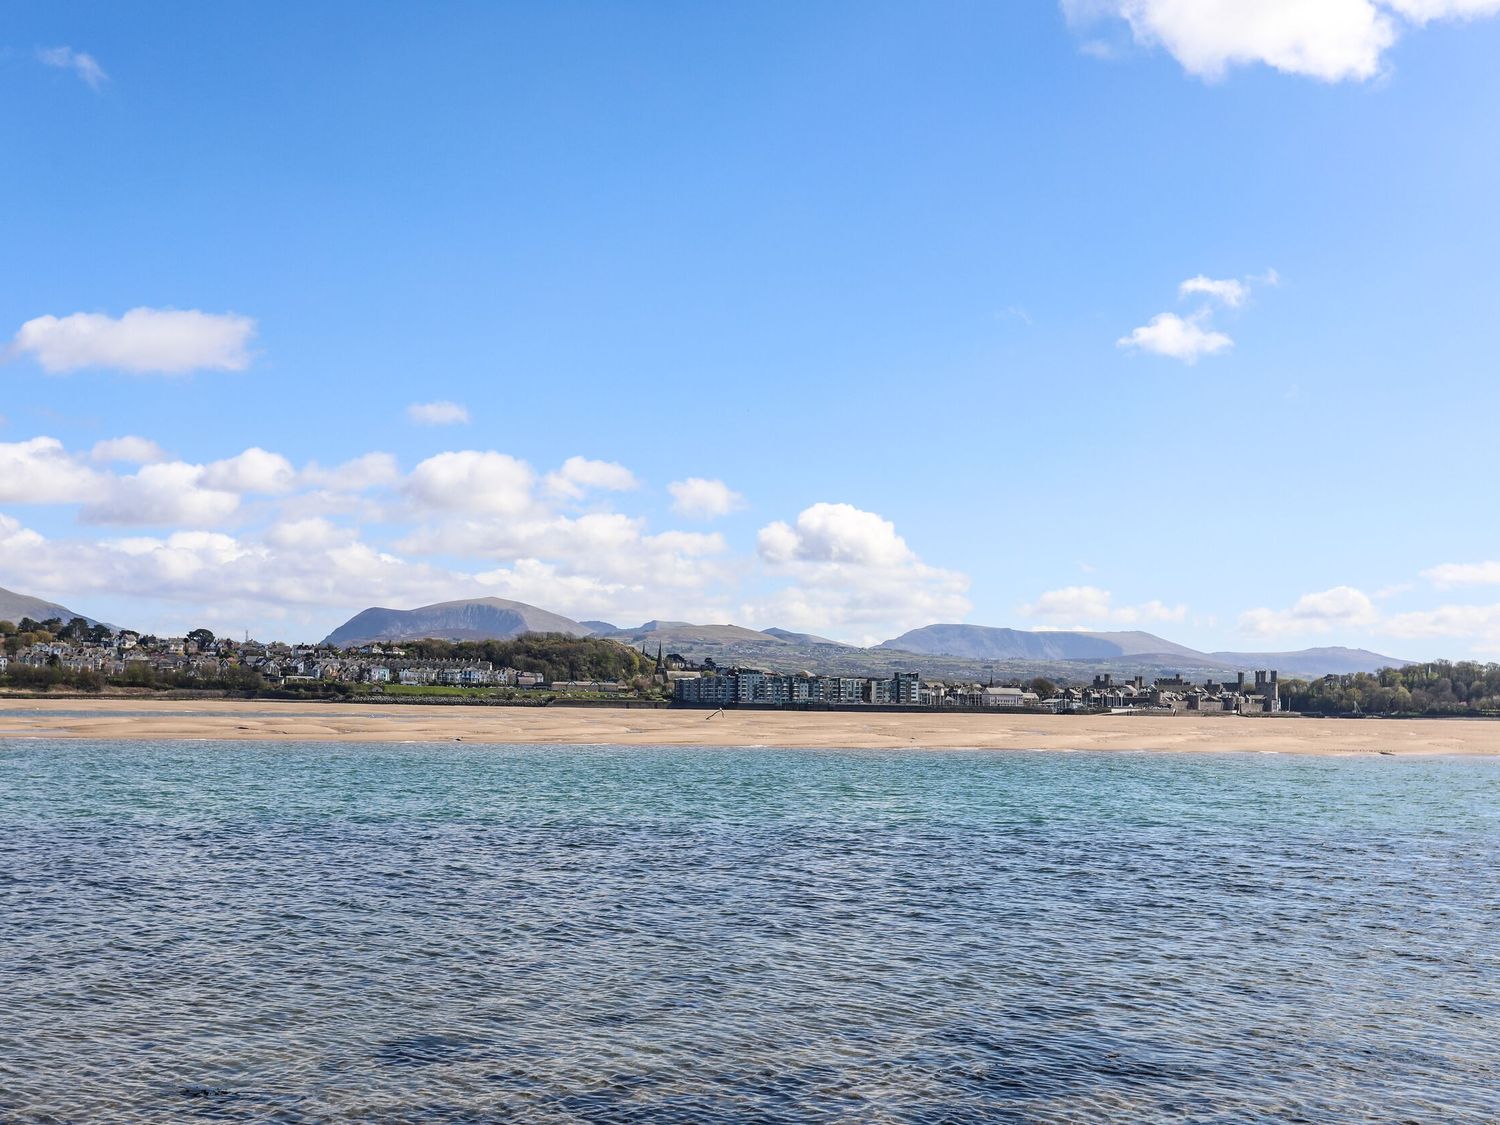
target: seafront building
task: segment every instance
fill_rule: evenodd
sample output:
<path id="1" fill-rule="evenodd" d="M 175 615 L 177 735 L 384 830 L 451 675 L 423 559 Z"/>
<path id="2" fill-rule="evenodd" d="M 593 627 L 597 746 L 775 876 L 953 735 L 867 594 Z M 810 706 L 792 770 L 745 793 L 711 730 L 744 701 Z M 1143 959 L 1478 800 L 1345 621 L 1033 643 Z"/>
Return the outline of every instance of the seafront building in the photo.
<path id="1" fill-rule="evenodd" d="M 1142 676 L 1117 685 L 1110 674 L 1097 676 L 1090 687 L 1068 687 L 1044 699 L 1024 686 L 966 683 L 923 682 L 917 672 L 900 672 L 889 678 L 820 677 L 808 672 L 786 675 L 755 669 L 712 669 L 704 671 L 675 671 L 670 674 L 674 704 L 697 707 L 775 707 L 811 709 L 853 707 L 946 708 L 976 710 L 1027 710 L 1055 712 L 1116 712 L 1272 714 L 1282 711 L 1278 673 L 1274 671 L 1258 671 L 1252 686 L 1242 672 L 1234 682 L 1207 681 L 1197 687 L 1178 677 L 1161 678 L 1148 686 Z"/>

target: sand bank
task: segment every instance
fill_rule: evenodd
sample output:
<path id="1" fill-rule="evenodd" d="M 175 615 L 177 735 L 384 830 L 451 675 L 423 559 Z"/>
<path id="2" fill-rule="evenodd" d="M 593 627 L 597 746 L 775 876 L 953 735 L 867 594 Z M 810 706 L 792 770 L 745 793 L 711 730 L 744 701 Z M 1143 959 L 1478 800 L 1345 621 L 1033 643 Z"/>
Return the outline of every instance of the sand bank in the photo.
<path id="1" fill-rule="evenodd" d="M 0 698 L 0 739 L 35 737 L 116 740 L 212 739 L 359 742 L 452 741 L 502 743 L 900 748 L 1208 752 L 1236 751 L 1299 754 L 1500 755 L 1500 720 L 1345 720 L 1219 716 L 1048 716 L 995 713 L 869 714 L 729 711 L 712 717 L 703 711 L 332 704 L 258 701 L 46 700 Z"/>

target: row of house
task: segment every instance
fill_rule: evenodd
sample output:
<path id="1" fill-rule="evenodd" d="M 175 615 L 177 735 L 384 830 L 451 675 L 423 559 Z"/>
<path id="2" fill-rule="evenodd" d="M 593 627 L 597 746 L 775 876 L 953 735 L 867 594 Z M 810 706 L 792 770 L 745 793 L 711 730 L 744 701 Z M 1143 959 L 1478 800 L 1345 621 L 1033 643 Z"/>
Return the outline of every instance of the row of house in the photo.
<path id="1" fill-rule="evenodd" d="M 322 682 L 377 685 L 542 688 L 573 692 L 612 693 L 626 691 L 626 685 L 605 681 L 570 681 L 550 684 L 541 673 L 494 667 L 490 662 L 408 658 L 400 648 L 364 650 L 347 653 L 320 646 L 223 642 L 201 643 L 182 638 L 153 639 L 126 632 L 97 645 L 86 641 L 62 640 L 33 643 L 8 656 L 0 650 L 0 674 L 9 667 L 56 668 L 71 672 L 92 672 L 107 677 L 127 677 L 137 668 L 156 676 L 180 676 L 207 681 L 219 681 L 234 669 L 251 669 L 273 685 Z"/>

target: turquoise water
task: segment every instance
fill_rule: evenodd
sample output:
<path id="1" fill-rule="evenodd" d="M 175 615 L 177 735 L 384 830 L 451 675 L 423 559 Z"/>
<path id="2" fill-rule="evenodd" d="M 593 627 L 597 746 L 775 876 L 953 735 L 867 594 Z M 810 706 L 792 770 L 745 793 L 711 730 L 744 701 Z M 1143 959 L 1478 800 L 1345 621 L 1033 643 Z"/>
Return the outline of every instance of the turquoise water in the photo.
<path id="1" fill-rule="evenodd" d="M 1282 757 L 194 743 L 147 746 L 0 740 L 0 1121 L 1172 1121 L 1490 1121 L 1500 1118 L 1500 763 L 1491 760 L 1297 759 Z"/>

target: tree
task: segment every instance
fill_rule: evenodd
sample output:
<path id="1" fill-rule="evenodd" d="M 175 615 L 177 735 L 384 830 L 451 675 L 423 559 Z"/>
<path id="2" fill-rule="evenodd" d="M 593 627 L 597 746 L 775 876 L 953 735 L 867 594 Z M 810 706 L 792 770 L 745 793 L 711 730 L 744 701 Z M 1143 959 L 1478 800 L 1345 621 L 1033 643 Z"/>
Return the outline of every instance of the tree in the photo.
<path id="1" fill-rule="evenodd" d="M 0 620 L 0 635 L 7 636 L 13 636 L 18 630 L 16 624 L 8 620 Z"/>
<path id="2" fill-rule="evenodd" d="M 205 628 L 199 628 L 191 631 L 186 635 L 186 640 L 196 644 L 200 651 L 204 650 L 212 646 L 215 640 L 215 635 L 209 630 Z"/>

